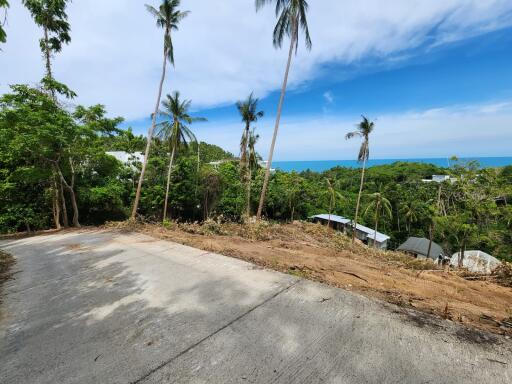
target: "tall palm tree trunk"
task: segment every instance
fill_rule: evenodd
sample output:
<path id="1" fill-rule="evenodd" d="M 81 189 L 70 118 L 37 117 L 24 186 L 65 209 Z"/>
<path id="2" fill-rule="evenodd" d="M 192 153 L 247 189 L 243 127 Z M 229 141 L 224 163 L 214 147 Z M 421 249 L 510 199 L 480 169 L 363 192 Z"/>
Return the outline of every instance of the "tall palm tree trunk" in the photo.
<path id="1" fill-rule="evenodd" d="M 246 188 L 246 210 L 247 220 L 250 216 L 250 193 L 251 173 L 249 161 L 249 156 L 248 152 L 250 123 L 246 121 L 245 132 L 245 139 L 246 141 L 241 158 L 245 158 L 242 171 L 244 174 L 243 178 L 245 178 Z"/>
<path id="2" fill-rule="evenodd" d="M 366 162 L 366 157 L 363 162 L 363 165 L 361 175 L 360 185 L 357 202 L 356 207 L 356 211 L 353 226 L 352 237 L 352 241 L 354 244 L 356 235 L 356 230 L 359 212 L 360 204 L 361 197 L 364 183 L 365 170 Z"/>
<path id="3" fill-rule="evenodd" d="M 432 247 L 434 233 L 435 227 L 435 222 L 433 217 L 430 225 L 429 228 L 429 243 L 427 256 L 430 256 L 430 252 Z M 437 209 L 436 214 L 440 213 L 439 212 L 439 210 L 441 195 L 441 187 L 442 185 L 440 183 L 438 191 L 437 205 Z"/>
<path id="4" fill-rule="evenodd" d="M 251 191 L 252 173 L 251 168 L 249 165 L 248 168 L 247 182 L 246 189 L 246 195 L 247 203 L 246 212 L 247 218 L 249 218 L 251 214 Z"/>
<path id="5" fill-rule="evenodd" d="M 378 226 L 379 219 L 379 215 L 380 203 L 377 203 L 376 208 L 375 220 L 374 237 L 374 242 L 373 244 L 374 248 L 377 248 L 377 240 L 376 242 Z"/>
<path id="6" fill-rule="evenodd" d="M 169 192 L 170 188 L 170 183 L 172 171 L 173 163 L 175 155 L 175 146 L 173 146 L 173 147 L 170 159 L 167 177 L 166 193 L 165 197 L 164 206 L 163 217 L 163 221 L 165 221 L 167 217 L 168 201 Z"/>
<path id="7" fill-rule="evenodd" d="M 141 190 L 147 166 L 148 162 L 152 139 L 154 132 L 156 124 L 156 120 L 158 112 L 161 99 L 162 91 L 166 73 L 166 66 L 167 62 L 168 50 L 165 46 L 161 80 L 160 81 L 157 99 L 154 112 L 152 118 L 152 124 L 150 129 L 148 133 L 146 149 L 145 150 L 145 157 L 143 163 L 141 172 L 138 184 L 134 203 L 131 215 L 131 219 L 135 219 L 140 201 L 141 194 Z"/>
<path id="8" fill-rule="evenodd" d="M 261 219 L 264 204 L 269 181 L 270 173 L 275 145 L 280 123 L 280 122 L 284 100 L 292 58 L 294 45 L 297 38 L 297 32 L 295 26 L 297 21 L 295 20 L 292 27 L 294 32 L 291 39 L 290 44 L 288 59 L 279 102 L 276 119 L 275 127 L 274 131 L 267 164 L 263 187 L 262 188 L 257 214 L 257 220 Z"/>

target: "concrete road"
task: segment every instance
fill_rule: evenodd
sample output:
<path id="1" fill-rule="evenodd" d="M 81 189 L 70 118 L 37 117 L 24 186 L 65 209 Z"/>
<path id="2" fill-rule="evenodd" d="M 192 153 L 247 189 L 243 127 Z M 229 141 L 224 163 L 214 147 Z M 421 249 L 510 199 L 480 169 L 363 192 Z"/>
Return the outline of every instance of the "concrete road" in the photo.
<path id="1" fill-rule="evenodd" d="M 0 247 L 16 257 L 16 279 L 6 284 L 0 318 L 0 380 L 1 384 L 38 383 L 409 383 L 512 383 L 512 344 L 509 340 L 460 328 L 448 322 L 368 299 L 356 294 L 259 268 L 242 261 L 139 235 L 96 231 L 82 231 L 1 242 Z"/>

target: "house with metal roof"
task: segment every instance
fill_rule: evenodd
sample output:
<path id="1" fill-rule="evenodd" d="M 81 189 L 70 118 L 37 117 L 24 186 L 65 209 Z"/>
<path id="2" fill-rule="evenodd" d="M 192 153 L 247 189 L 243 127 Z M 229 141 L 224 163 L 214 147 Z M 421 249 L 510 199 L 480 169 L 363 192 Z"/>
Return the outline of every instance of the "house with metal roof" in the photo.
<path id="1" fill-rule="evenodd" d="M 417 258 L 424 259 L 429 258 L 436 262 L 440 259 L 444 260 L 445 254 L 441 246 L 432 241 L 430 252 L 429 254 L 429 250 L 430 240 L 425 238 L 409 237 L 406 242 L 399 246 L 397 250 L 404 252 L 413 256 Z"/>
<path id="2" fill-rule="evenodd" d="M 388 241 L 391 237 L 357 223 L 356 228 L 356 238 L 368 245 L 373 246 L 375 241 L 376 248 L 387 249 Z M 328 225 L 332 228 L 348 234 L 352 234 L 353 224 L 352 220 L 341 216 L 329 214 L 320 214 L 309 217 L 311 221 Z"/>

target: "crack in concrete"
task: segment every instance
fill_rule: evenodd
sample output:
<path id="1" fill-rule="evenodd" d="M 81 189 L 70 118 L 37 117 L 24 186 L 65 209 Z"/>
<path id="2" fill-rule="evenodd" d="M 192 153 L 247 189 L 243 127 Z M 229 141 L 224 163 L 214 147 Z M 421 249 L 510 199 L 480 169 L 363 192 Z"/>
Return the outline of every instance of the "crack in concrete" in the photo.
<path id="1" fill-rule="evenodd" d="M 282 289 L 248 310 L 229 322 L 213 332 L 185 349 L 176 355 L 167 360 L 156 367 L 152 369 L 147 373 L 138 379 L 129 383 L 130 384 L 138 384 L 177 359 L 184 355 L 198 346 L 209 339 L 213 337 L 224 330 L 240 320 L 257 309 L 263 306 L 271 301 L 277 297 L 281 294 L 287 291 L 297 285 L 302 280 L 300 279 Z"/>

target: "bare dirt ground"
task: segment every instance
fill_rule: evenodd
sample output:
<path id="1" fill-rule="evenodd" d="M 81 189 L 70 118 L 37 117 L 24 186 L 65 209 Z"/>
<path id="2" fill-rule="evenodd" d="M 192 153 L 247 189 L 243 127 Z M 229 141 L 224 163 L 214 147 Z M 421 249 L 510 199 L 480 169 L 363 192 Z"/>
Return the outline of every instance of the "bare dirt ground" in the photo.
<path id="1" fill-rule="evenodd" d="M 170 240 L 204 250 L 242 259 L 258 265 L 357 292 L 405 307 L 418 309 L 472 327 L 512 337 L 512 288 L 500 285 L 490 279 L 467 280 L 461 272 L 438 269 L 433 263 L 421 261 L 397 252 L 375 250 L 360 244 L 353 245 L 347 237 L 320 225 L 298 222 L 284 225 L 264 223 L 243 225 L 235 224 L 219 224 L 208 221 L 205 225 L 191 224 L 171 224 L 166 227 L 147 224 L 112 224 L 107 227 L 123 230 L 134 230 L 160 238 Z"/>
<path id="2" fill-rule="evenodd" d="M 2 303 L 2 287 L 5 282 L 12 278 L 12 267 L 15 263 L 15 259 L 11 255 L 0 250 L 0 304 Z M 2 308 L 0 305 L 0 319 L 2 318 Z"/>

